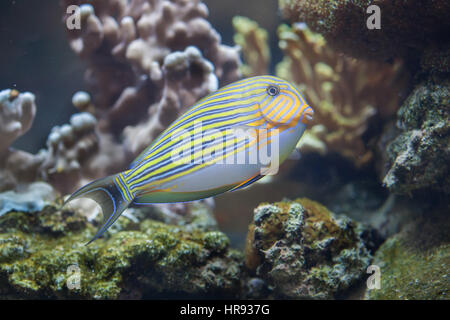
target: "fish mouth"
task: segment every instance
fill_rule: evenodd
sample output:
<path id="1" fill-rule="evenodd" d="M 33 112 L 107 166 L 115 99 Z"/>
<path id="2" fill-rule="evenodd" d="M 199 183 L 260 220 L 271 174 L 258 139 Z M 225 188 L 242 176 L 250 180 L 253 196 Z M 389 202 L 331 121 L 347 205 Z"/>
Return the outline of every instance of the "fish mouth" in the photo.
<path id="1" fill-rule="evenodd" d="M 307 107 L 305 111 L 302 119 L 302 123 L 306 123 L 305 124 L 313 120 L 314 116 L 314 112 L 312 108 L 311 107 Z"/>

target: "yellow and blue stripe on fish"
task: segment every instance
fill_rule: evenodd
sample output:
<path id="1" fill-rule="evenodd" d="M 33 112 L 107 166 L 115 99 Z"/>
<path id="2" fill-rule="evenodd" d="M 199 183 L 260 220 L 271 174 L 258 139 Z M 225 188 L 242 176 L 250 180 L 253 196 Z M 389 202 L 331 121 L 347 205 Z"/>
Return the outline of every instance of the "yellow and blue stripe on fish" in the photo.
<path id="1" fill-rule="evenodd" d="M 66 202 L 82 197 L 87 197 L 94 200 L 101 206 L 105 222 L 90 243 L 102 235 L 116 220 L 129 205 L 144 205 L 197 200 L 246 187 L 268 173 L 264 171 L 265 165 L 259 161 L 248 161 L 248 155 L 256 153 L 264 146 L 270 146 L 273 139 L 277 141 L 276 155 L 273 148 L 270 160 L 276 159 L 280 165 L 294 149 L 313 115 L 313 111 L 298 90 L 287 81 L 271 76 L 258 76 L 235 82 L 220 89 L 202 99 L 190 108 L 173 123 L 148 147 L 132 163 L 129 170 L 104 178 L 92 182 L 73 193 Z M 236 130 L 247 131 L 254 133 L 249 135 L 235 135 Z M 235 159 L 247 159 L 244 163 Z"/>

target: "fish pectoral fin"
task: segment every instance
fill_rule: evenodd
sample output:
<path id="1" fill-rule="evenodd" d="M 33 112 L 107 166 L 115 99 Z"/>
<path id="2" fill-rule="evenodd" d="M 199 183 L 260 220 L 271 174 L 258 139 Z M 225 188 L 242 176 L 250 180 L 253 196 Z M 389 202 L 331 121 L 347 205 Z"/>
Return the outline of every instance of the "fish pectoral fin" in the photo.
<path id="1" fill-rule="evenodd" d="M 302 156 L 299 150 L 295 148 L 294 149 L 290 155 L 289 154 L 288 159 L 293 160 L 300 160 Z"/>

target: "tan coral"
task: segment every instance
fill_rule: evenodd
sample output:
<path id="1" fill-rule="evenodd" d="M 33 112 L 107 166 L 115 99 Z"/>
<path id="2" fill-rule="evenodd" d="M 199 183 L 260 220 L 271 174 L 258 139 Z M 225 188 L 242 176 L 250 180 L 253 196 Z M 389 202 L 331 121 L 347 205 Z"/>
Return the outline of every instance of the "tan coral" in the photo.
<path id="1" fill-rule="evenodd" d="M 277 65 L 277 75 L 296 84 L 307 100 L 313 107 L 315 111 L 313 126 L 309 134 L 316 135 L 312 141 L 322 140 L 325 144 L 327 152 L 336 152 L 353 161 L 357 167 L 367 164 L 373 157 L 370 147 L 372 136 L 368 132 L 371 120 L 385 120 L 394 115 L 400 103 L 400 91 L 406 84 L 406 78 L 400 63 L 384 64 L 377 62 L 357 60 L 341 55 L 332 50 L 321 35 L 312 32 L 303 24 L 294 24 L 291 28 L 286 25 L 280 26 L 278 32 L 281 48 L 284 52 L 285 56 L 282 62 Z M 323 153 L 323 145 L 314 143 L 321 148 L 315 151 Z M 309 144 L 308 152 L 314 144 Z"/>
<path id="2" fill-rule="evenodd" d="M 266 30 L 259 27 L 258 23 L 248 18 L 240 16 L 235 16 L 232 21 L 235 33 L 234 38 L 234 42 L 241 48 L 246 64 L 243 64 L 241 68 L 243 75 L 247 77 L 267 74 L 269 70 L 269 66 L 271 57 L 268 42 L 268 34 Z"/>

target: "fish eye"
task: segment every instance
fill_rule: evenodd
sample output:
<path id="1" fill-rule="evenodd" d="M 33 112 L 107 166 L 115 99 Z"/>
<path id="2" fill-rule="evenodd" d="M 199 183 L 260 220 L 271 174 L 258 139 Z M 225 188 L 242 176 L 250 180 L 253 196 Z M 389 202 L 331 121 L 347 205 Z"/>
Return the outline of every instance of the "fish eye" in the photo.
<path id="1" fill-rule="evenodd" d="M 270 96 L 274 96 L 278 94 L 280 90 L 279 91 L 279 87 L 272 85 L 271 85 L 267 87 L 267 92 Z"/>

